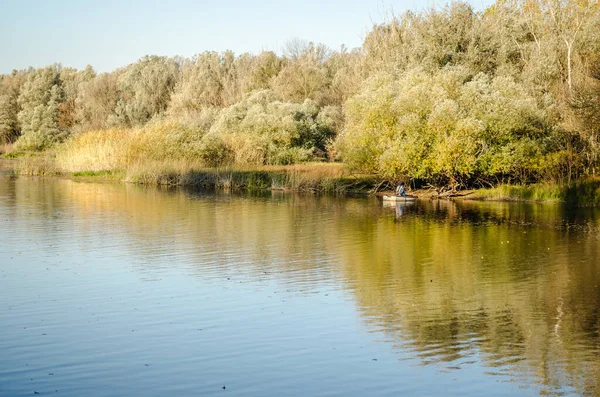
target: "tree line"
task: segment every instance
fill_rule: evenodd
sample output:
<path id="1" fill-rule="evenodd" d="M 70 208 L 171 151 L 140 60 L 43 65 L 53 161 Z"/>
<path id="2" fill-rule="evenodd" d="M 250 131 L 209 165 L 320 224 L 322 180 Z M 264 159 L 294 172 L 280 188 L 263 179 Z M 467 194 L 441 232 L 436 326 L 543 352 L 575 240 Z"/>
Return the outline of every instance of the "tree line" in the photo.
<path id="1" fill-rule="evenodd" d="M 207 165 L 238 164 L 288 164 L 313 160 L 342 161 L 354 170 L 377 174 L 390 179 L 405 178 L 435 185 L 455 187 L 545 181 L 563 183 L 597 173 L 600 150 L 600 7 L 597 0 L 501 0 L 479 13 L 466 2 L 453 2 L 444 7 L 403 13 L 371 28 L 361 48 L 330 50 L 323 45 L 294 40 L 288 43 L 281 55 L 271 52 L 235 55 L 232 51 L 202 53 L 190 58 L 147 56 L 134 63 L 109 73 L 97 73 L 89 66 L 81 71 L 56 64 L 44 68 L 21 70 L 0 77 L 0 143 L 15 143 L 18 150 L 43 150 L 89 131 L 138 128 L 167 121 L 169 128 L 186 128 L 201 146 L 202 159 Z"/>

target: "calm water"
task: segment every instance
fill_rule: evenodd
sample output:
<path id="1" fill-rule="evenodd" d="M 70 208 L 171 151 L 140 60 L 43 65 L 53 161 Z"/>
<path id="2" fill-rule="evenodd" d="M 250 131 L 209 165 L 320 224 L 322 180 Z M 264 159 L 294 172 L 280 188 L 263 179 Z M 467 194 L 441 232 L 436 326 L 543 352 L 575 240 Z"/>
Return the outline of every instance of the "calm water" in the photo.
<path id="1" fill-rule="evenodd" d="M 270 193 L 257 196 L 146 188 L 116 184 L 79 183 L 67 180 L 0 177 L 0 396 L 54 395 L 59 396 L 379 396 L 416 395 L 600 395 L 600 210 L 568 210 L 559 206 L 488 203 L 418 202 L 411 206 L 385 207 L 376 198 L 344 199 Z"/>

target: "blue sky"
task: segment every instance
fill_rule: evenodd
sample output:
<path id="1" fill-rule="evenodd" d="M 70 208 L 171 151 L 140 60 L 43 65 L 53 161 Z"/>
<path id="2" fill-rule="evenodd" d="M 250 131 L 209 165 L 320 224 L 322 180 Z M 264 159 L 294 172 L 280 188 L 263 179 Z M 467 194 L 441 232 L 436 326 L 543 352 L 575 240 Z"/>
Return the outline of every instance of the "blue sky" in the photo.
<path id="1" fill-rule="evenodd" d="M 263 50 L 279 51 L 288 40 L 295 38 L 322 43 L 336 50 L 343 44 L 350 48 L 360 46 L 366 32 L 374 22 L 382 22 L 392 11 L 397 14 L 408 9 L 419 10 L 432 5 L 444 5 L 445 1 L 389 0 L 284 0 L 277 1 L 225 0 L 218 1 L 186 0 L 157 1 L 153 0 L 53 0 L 0 0 L 0 13 L 3 21 L 0 25 L 0 74 L 30 66 L 39 67 L 58 62 L 64 65 L 81 68 L 90 63 L 98 72 L 109 71 L 132 62 L 147 54 L 191 56 L 208 50 L 222 51 L 230 48 L 237 54 L 245 52 L 257 53 Z M 482 9 L 491 4 L 493 0 L 470 0 L 476 9 Z"/>

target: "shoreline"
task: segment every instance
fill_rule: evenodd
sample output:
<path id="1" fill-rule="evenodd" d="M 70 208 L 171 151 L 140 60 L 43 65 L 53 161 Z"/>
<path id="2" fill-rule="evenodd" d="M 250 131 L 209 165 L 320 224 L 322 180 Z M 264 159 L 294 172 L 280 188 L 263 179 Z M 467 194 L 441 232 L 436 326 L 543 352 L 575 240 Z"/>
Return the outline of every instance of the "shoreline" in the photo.
<path id="1" fill-rule="evenodd" d="M 249 191 L 254 190 L 267 190 L 318 194 L 351 195 L 370 195 L 381 196 L 393 193 L 390 182 L 380 179 L 374 175 L 362 175 L 349 173 L 341 163 L 313 163 L 284 166 L 223 167 L 219 168 L 196 167 L 192 165 L 167 167 L 163 164 L 143 164 L 132 170 L 117 170 L 66 172 L 56 169 L 51 153 L 40 156 L 17 158 L 0 158 L 0 173 L 36 176 L 52 176 L 84 182 L 114 182 L 154 186 L 183 186 L 214 189 Z M 572 182 L 569 186 L 542 184 L 522 186 L 518 185 L 502 185 L 486 189 L 467 189 L 454 192 L 438 194 L 434 189 L 415 189 L 408 192 L 428 200 L 461 200 L 508 202 L 520 202 L 550 204 L 566 204 L 582 207 L 600 206 L 600 177 Z M 378 190 L 383 186 L 385 190 Z"/>

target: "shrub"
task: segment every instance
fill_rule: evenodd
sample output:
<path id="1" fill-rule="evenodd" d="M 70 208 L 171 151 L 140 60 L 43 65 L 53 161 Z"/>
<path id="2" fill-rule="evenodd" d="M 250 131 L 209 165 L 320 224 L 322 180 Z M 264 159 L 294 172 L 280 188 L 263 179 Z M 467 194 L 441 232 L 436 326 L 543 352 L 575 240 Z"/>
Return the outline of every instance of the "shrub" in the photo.
<path id="1" fill-rule="evenodd" d="M 277 101 L 274 94 L 269 90 L 251 92 L 240 102 L 222 110 L 209 132 L 214 143 L 220 140 L 216 148 L 222 152 L 224 145 L 233 156 L 231 160 L 238 164 L 290 164 L 302 161 L 306 161 L 320 157 L 325 157 L 327 140 L 333 136 L 336 119 L 336 109 L 329 107 L 325 108 L 322 113 L 310 99 L 301 104 L 288 103 Z M 203 157 L 212 157 L 206 153 Z M 224 156 L 216 155 L 219 159 Z"/>
<path id="2" fill-rule="evenodd" d="M 357 95 L 351 98 L 345 106 L 346 128 L 338 138 L 337 147 L 346 163 L 357 170 L 374 172 L 390 179 L 402 176 L 424 180 L 437 185 L 464 185 L 475 179 L 492 180 L 508 176 L 521 183 L 535 180 L 540 174 L 539 160 L 552 149 L 552 131 L 548 126 L 546 114 L 520 84 L 509 78 L 503 77 L 492 78 L 481 73 L 471 80 L 463 68 L 449 67 L 432 74 L 415 69 L 396 76 L 383 73 L 368 80 Z"/>

